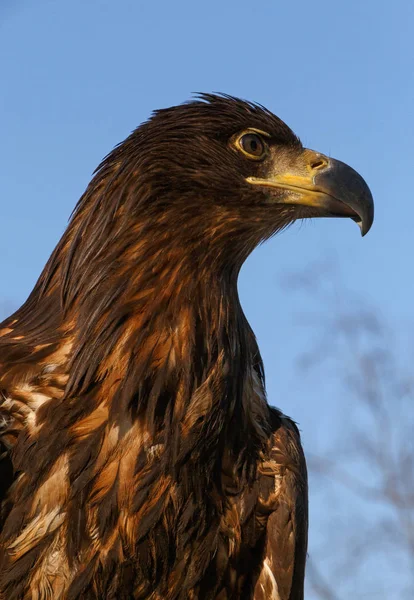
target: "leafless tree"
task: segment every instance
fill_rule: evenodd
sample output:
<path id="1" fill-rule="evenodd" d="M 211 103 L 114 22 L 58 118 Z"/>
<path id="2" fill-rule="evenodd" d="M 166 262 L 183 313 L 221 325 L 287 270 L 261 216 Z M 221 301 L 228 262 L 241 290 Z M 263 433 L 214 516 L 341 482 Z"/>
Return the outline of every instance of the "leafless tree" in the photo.
<path id="1" fill-rule="evenodd" d="M 346 290 L 335 268 L 325 264 L 289 277 L 288 285 L 306 293 L 314 310 L 301 320 L 309 326 L 308 349 L 299 357 L 298 366 L 302 372 L 322 373 L 330 378 L 329 392 L 331 401 L 337 403 L 336 411 L 341 424 L 330 445 L 322 453 L 307 452 L 311 488 L 319 507 L 311 522 L 311 529 L 322 542 L 316 547 L 311 544 L 308 574 L 308 598 L 325 600 L 366 599 L 408 600 L 414 598 L 414 390 L 409 353 L 384 319 L 378 316 L 378 310 Z"/>

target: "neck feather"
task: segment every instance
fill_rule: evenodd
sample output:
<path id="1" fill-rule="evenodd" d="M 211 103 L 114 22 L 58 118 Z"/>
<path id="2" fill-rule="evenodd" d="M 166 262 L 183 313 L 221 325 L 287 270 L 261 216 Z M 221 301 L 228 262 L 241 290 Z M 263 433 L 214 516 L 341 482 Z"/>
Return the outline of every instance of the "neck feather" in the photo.
<path id="1" fill-rule="evenodd" d="M 110 421 L 124 429 L 126 422 L 139 421 L 145 428 L 145 437 L 152 446 L 168 444 L 174 450 L 164 457 L 165 461 L 176 466 L 188 459 L 217 460 L 226 445 L 242 464 L 255 458 L 268 433 L 268 409 L 264 396 L 263 367 L 255 339 L 241 308 L 237 291 L 237 278 L 241 261 L 233 260 L 234 268 L 225 268 L 224 251 L 200 246 L 209 242 L 185 220 L 180 235 L 170 227 L 164 227 L 164 219 L 152 221 L 151 232 L 144 222 L 119 230 L 119 220 L 114 219 L 98 247 L 91 247 L 87 233 L 80 225 L 88 221 L 84 215 L 75 215 L 72 224 L 51 257 L 31 297 L 17 314 L 16 331 L 20 329 L 26 344 L 28 322 L 31 336 L 41 347 L 51 343 L 51 349 L 55 354 L 60 334 L 69 351 L 66 355 L 68 379 L 63 399 L 77 399 L 82 417 L 104 404 Z"/>

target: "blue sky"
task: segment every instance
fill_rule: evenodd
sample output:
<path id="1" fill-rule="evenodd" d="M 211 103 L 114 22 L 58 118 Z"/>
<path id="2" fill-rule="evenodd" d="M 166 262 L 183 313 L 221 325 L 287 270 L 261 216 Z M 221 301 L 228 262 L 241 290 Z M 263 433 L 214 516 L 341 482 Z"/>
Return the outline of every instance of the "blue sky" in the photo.
<path id="1" fill-rule="evenodd" d="M 37 0 L 3 0 L 0 9 L 0 140 L 0 298 L 15 306 L 25 299 L 66 225 L 68 217 L 102 157 L 155 109 L 182 102 L 198 91 L 221 91 L 262 103 L 286 121 L 308 146 L 350 163 L 369 183 L 377 205 L 374 227 L 363 240 L 355 223 L 344 220 L 319 220 L 294 227 L 255 251 L 244 266 L 239 283 L 242 303 L 259 340 L 265 362 L 270 400 L 301 423 L 306 450 L 325 444 L 328 427 L 334 427 L 340 411 L 318 379 L 298 377 L 294 361 L 300 349 L 311 341 L 298 316 L 307 310 L 309 297 L 288 292 L 282 282 L 287 274 L 298 269 L 310 273 L 316 262 L 330 262 L 340 273 L 344 283 L 391 320 L 396 329 L 412 329 L 413 279 L 411 274 L 414 201 L 412 180 L 414 119 L 414 3 L 410 0 L 349 0 L 342 2 L 212 0 L 208 2 L 116 0 Z M 317 532 L 311 530 L 311 540 L 317 541 Z"/>

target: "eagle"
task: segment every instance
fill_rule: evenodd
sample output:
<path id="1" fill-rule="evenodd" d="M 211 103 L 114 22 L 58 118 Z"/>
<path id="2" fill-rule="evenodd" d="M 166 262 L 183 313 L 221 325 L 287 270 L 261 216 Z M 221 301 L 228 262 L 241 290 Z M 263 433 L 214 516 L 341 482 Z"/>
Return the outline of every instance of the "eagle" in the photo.
<path id="1" fill-rule="evenodd" d="M 303 146 L 288 126 L 263 106 L 221 94 L 202 94 L 183 104 L 157 111 L 103 160 L 76 206 L 68 226 L 26 302 L 0 325 L 0 600 L 303 600 L 308 521 L 306 464 L 296 423 L 267 402 L 263 366 L 256 339 L 242 310 L 237 289 L 239 269 L 256 246 L 298 220 L 316 217 L 348 217 L 356 222 L 364 235 L 373 223 L 373 199 L 367 184 L 352 167 Z"/>

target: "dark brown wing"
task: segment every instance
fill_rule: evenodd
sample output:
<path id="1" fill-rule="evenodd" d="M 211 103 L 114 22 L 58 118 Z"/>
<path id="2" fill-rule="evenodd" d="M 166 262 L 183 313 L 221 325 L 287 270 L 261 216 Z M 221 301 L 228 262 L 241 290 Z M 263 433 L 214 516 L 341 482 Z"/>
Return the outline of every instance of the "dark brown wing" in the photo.
<path id="1" fill-rule="evenodd" d="M 293 421 L 272 409 L 275 427 L 272 439 L 272 446 L 267 461 L 263 464 L 261 479 L 261 499 L 264 511 L 270 511 L 267 522 L 265 556 L 260 575 L 255 587 L 254 600 L 304 600 L 304 578 L 307 547 L 308 511 L 308 494 L 306 462 L 301 445 L 299 432 Z"/>

